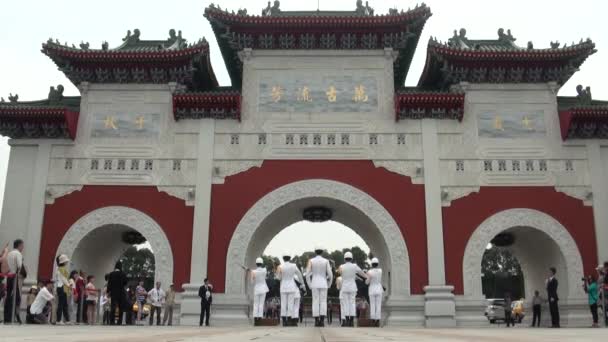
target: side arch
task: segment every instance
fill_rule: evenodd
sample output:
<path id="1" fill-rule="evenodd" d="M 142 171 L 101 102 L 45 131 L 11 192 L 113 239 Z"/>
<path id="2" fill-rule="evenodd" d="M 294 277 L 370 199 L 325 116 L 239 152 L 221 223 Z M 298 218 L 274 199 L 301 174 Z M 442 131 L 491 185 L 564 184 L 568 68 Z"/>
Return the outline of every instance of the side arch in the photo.
<path id="1" fill-rule="evenodd" d="M 247 256 L 247 250 L 256 232 L 262 228 L 262 222 L 269 216 L 282 207 L 292 202 L 308 198 L 327 198 L 343 202 L 355 208 L 368 217 L 373 223 L 387 248 L 392 272 L 390 279 L 390 284 L 393 296 L 408 296 L 410 292 L 410 264 L 408 252 L 404 238 L 396 222 L 385 208 L 376 200 L 368 194 L 350 185 L 335 181 L 320 179 L 311 179 L 288 184 L 274 190 L 257 201 L 246 213 L 240 221 L 231 239 L 227 252 L 226 271 L 226 293 L 238 295 L 245 293 L 245 279 L 240 272 L 228 272 L 228 270 L 235 270 L 248 263 Z"/>
<path id="2" fill-rule="evenodd" d="M 502 211 L 490 216 L 479 225 L 471 236 L 466 246 L 463 259 L 463 295 L 478 298 L 483 297 L 481 279 L 481 262 L 486 247 L 496 235 L 506 230 L 517 227 L 523 227 L 540 231 L 548 237 L 557 245 L 565 263 L 566 273 L 560 276 L 567 277 L 568 287 L 568 296 L 572 298 L 585 296 L 579 283 L 583 273 L 583 265 L 582 258 L 575 241 L 566 228 L 554 218 L 538 210 L 523 208 L 515 208 Z M 524 266 L 525 262 L 519 262 Z"/>
<path id="3" fill-rule="evenodd" d="M 86 214 L 76 221 L 68 230 L 63 237 L 55 255 L 62 254 L 66 254 L 71 260 L 79 243 L 89 234 L 98 229 L 112 229 L 112 226 L 119 225 L 125 226 L 137 231 L 145 237 L 153 249 L 155 261 L 155 281 L 161 281 L 164 286 L 172 283 L 174 265 L 173 260 L 173 256 L 169 240 L 160 226 L 156 221 L 146 214 L 138 210 L 132 208 L 120 206 L 111 206 L 97 209 Z"/>

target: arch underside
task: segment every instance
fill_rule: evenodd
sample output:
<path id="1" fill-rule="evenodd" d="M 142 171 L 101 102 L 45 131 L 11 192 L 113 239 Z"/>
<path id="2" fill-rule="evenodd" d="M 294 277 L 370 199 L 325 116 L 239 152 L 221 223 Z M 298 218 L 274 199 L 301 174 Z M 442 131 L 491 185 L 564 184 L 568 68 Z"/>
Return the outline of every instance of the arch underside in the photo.
<path id="1" fill-rule="evenodd" d="M 344 183 L 327 180 L 306 180 L 288 184 L 269 193 L 259 200 L 243 217 L 237 227 L 229 245 L 226 267 L 226 293 L 235 294 L 246 294 L 246 282 L 243 272 L 232 272 L 243 266 L 253 267 L 254 259 L 262 253 L 272 238 L 289 225 L 302 220 L 302 210 L 308 206 L 319 205 L 328 207 L 333 210 L 332 220 L 339 222 L 350 228 L 363 238 L 369 246 L 372 253 L 379 258 L 386 275 L 384 280 L 389 288 L 388 293 L 393 296 L 406 296 L 410 294 L 409 257 L 404 239 L 395 221 L 381 204 L 364 192 Z M 318 241 L 322 243 L 324 237 L 320 236 Z"/>
<path id="2" fill-rule="evenodd" d="M 525 295 L 530 296 L 536 289 L 543 293 L 545 289 L 545 280 L 548 276 L 549 267 L 557 267 L 557 278 L 560 279 L 559 294 L 562 298 L 580 298 L 585 296 L 579 284 L 583 273 L 582 258 L 574 240 L 565 227 L 552 217 L 540 211 L 529 209 L 510 209 L 495 214 L 487 219 L 474 231 L 466 247 L 463 262 L 463 288 L 465 296 L 476 298 L 483 298 L 481 280 L 481 261 L 486 247 L 497 234 L 505 232 L 511 233 L 515 238 L 515 243 L 507 248 L 520 263 L 524 278 Z"/>
<path id="3" fill-rule="evenodd" d="M 114 206 L 97 209 L 85 215 L 72 225 L 62 239 L 55 255 L 65 254 L 71 259 L 72 267 L 84 270 L 90 274 L 95 275 L 98 282 L 103 280 L 105 273 L 112 271 L 115 262 L 129 246 L 121 241 L 122 232 L 134 230 L 142 234 L 150 244 L 154 253 L 155 263 L 155 281 L 161 281 L 164 286 L 172 283 L 173 275 L 173 257 L 170 244 L 163 230 L 151 217 L 140 211 L 127 207 Z"/>

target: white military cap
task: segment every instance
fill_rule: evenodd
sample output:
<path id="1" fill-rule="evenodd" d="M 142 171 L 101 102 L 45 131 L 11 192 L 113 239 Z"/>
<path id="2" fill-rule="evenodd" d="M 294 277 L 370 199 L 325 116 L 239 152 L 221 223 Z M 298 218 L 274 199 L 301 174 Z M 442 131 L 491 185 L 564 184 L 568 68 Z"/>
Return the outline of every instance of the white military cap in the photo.
<path id="1" fill-rule="evenodd" d="M 353 257 L 351 252 L 347 252 L 344 254 L 344 258 L 347 259 L 352 259 Z"/>
<path id="2" fill-rule="evenodd" d="M 379 260 L 378 259 L 374 257 L 371 261 L 372 264 L 378 264 L 379 262 Z"/>
<path id="3" fill-rule="evenodd" d="M 258 257 L 255 262 L 257 263 L 255 264 L 263 264 L 263 259 L 259 257 Z"/>

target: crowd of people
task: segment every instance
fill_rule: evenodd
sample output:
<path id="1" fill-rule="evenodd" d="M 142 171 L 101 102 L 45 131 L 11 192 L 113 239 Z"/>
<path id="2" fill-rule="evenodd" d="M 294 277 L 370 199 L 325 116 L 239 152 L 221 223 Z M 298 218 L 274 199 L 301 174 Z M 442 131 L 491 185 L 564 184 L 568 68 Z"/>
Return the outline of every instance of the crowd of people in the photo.
<path id="1" fill-rule="evenodd" d="M 55 259 L 56 267 L 53 279 L 40 280 L 29 289 L 26 306 L 26 322 L 32 324 L 72 324 L 71 317 L 75 314 L 75 324 L 94 324 L 121 325 L 144 325 L 145 316 L 152 326 L 156 315 L 156 325 L 164 325 L 171 325 L 176 294 L 173 283 L 164 291 L 159 281 L 151 290 L 145 289 L 143 279 L 136 285 L 130 284 L 120 261 L 115 264 L 114 270 L 104 276 L 105 284 L 100 290 L 95 285 L 95 277 L 82 271 L 69 270 L 70 259 L 65 255 L 60 255 Z M 268 273 L 261 258 L 256 259 L 257 269 L 247 270 L 254 288 L 254 303 L 253 316 L 256 326 L 264 318 L 279 318 L 284 326 L 295 326 L 302 320 L 304 307 L 301 299 L 306 291 L 306 283 L 312 294 L 312 315 L 315 319 L 315 326 L 324 327 L 326 317 L 330 324 L 334 306 L 327 297 L 328 288 L 332 286 L 334 275 L 328 259 L 323 258 L 323 248 L 315 248 L 315 256 L 309 260 L 305 272 L 301 272 L 288 255 L 283 256 L 283 264 L 277 267 L 275 276 L 280 282 L 280 298 L 266 298 L 269 291 L 267 281 Z M 372 326 L 380 326 L 382 296 L 384 291 L 382 284 L 382 270 L 376 257 L 371 260 L 371 269 L 364 271 L 355 264 L 351 252 L 344 254 L 345 263 L 338 267 L 335 283 L 339 291 L 339 314 L 342 327 L 353 327 L 355 317 L 359 318 L 362 312 L 368 312 Z M 0 299 L 4 301 L 4 323 L 22 323 L 20 314 L 22 281 L 28 276 L 22 255 L 25 245 L 22 239 L 16 239 L 10 252 L 7 244 L 0 254 Z M 587 294 L 592 320 L 592 327 L 599 327 L 599 316 L 603 316 L 604 324 L 608 327 L 608 261 L 596 268 L 596 273 L 582 278 L 583 288 Z M 557 271 L 551 266 L 546 283 L 547 298 L 543 298 L 537 290 L 531 300 L 533 312 L 532 327 L 540 327 L 542 304 L 549 302 L 552 328 L 560 328 L 560 322 Z M 198 293 L 201 300 L 200 326 L 209 326 L 213 287 L 206 278 Z M 513 323 L 510 293 L 505 292 L 505 321 L 509 327 Z M 357 281 L 363 281 L 369 286 L 365 300 L 358 295 Z"/>
<path id="2" fill-rule="evenodd" d="M 166 291 L 161 288 L 161 283 L 157 282 L 153 288 L 148 291 L 144 288 L 142 280 L 137 287 L 130 285 L 120 262 L 116 263 L 114 270 L 104 276 L 105 284 L 100 290 L 95 286 L 96 276 L 88 275 L 83 271 L 69 270 L 70 259 L 65 255 L 58 255 L 55 260 L 56 266 L 53 279 L 42 279 L 30 287 L 26 297 L 26 324 L 53 324 L 60 325 L 73 324 L 75 315 L 75 324 L 92 324 L 121 325 L 124 319 L 126 325 L 143 325 L 143 318 L 148 315 L 151 326 L 156 315 L 156 325 L 161 325 L 161 315 L 164 310 L 162 325 L 172 325 L 176 293 L 172 283 Z M 3 323 L 23 323 L 20 316 L 23 280 L 28 276 L 23 259 L 24 242 L 19 239 L 14 241 L 12 251 L 7 244 L 0 254 L 0 298 L 4 303 Z"/>
<path id="3" fill-rule="evenodd" d="M 595 328 L 599 327 L 599 318 L 602 314 L 604 321 L 604 326 L 608 327 L 608 261 L 596 268 L 596 274 L 589 275 L 581 279 L 583 288 L 586 293 L 591 314 L 592 322 L 591 327 Z M 549 267 L 549 276 L 546 280 L 546 298 L 541 295 L 539 290 L 535 290 L 530 302 L 533 314 L 531 327 L 540 327 L 542 310 L 543 304 L 548 303 L 551 320 L 551 328 L 561 328 L 560 318 L 558 288 L 559 284 L 557 277 L 557 271 L 555 267 Z M 504 319 L 506 327 L 514 326 L 514 318 L 512 314 L 512 300 L 510 292 L 506 290 L 504 298 L 504 310 L 505 314 Z"/>

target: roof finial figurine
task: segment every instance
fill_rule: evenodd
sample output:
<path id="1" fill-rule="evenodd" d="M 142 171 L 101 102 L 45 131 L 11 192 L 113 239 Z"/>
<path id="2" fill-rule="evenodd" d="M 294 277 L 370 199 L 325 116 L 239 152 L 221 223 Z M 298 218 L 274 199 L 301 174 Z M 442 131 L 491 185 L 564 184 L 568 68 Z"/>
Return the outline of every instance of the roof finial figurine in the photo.
<path id="1" fill-rule="evenodd" d="M 279 0 L 275 0 L 273 5 L 270 11 L 270 14 L 273 15 L 277 15 L 281 12 L 280 7 L 280 2 Z"/>
<path id="2" fill-rule="evenodd" d="M 177 38 L 175 29 L 170 29 L 169 34 L 169 40 L 171 41 L 175 41 Z"/>
<path id="3" fill-rule="evenodd" d="M 247 10 L 245 7 L 244 9 L 240 9 L 237 11 L 237 15 L 244 16 L 248 15 L 247 14 Z"/>
<path id="4" fill-rule="evenodd" d="M 52 85 L 50 88 L 49 95 L 48 93 L 48 98 L 49 104 L 56 104 L 60 102 L 62 100 L 64 88 L 62 84 L 58 85 L 56 89 Z"/>
<path id="5" fill-rule="evenodd" d="M 504 42 L 508 42 L 512 43 L 516 40 L 511 33 L 511 31 L 512 30 L 508 29 L 506 35 L 503 28 L 499 28 L 498 32 L 498 36 L 499 36 L 498 40 Z"/>
<path id="6" fill-rule="evenodd" d="M 88 50 L 90 45 L 89 42 L 83 43 L 85 42 L 81 42 L 80 45 L 79 45 L 82 50 Z"/>
<path id="7" fill-rule="evenodd" d="M 0 97 L 0 103 L 5 103 L 6 102 L 4 98 L 5 97 Z"/>
<path id="8" fill-rule="evenodd" d="M 560 45 L 559 41 L 555 41 L 554 43 L 553 41 L 550 43 L 551 49 L 558 49 Z"/>
<path id="9" fill-rule="evenodd" d="M 399 10 L 396 8 L 389 8 L 389 15 L 397 15 L 399 14 Z"/>
<path id="10" fill-rule="evenodd" d="M 367 1 L 366 0 L 365 9 L 365 14 L 369 16 L 373 16 L 374 14 L 374 9 L 369 6 L 369 2 Z"/>
<path id="11" fill-rule="evenodd" d="M 102 42 L 102 49 L 103 51 L 107 51 L 109 47 L 109 45 L 107 41 L 103 41 L 105 42 Z"/>
<path id="12" fill-rule="evenodd" d="M 9 93 L 9 97 L 8 98 L 10 102 L 11 103 L 15 103 L 17 102 L 19 98 L 18 94 L 13 95 L 12 93 Z"/>
<path id="13" fill-rule="evenodd" d="M 266 8 L 264 8 L 262 12 L 262 16 L 270 16 L 271 14 L 272 5 L 271 7 L 271 1 L 268 1 L 268 4 Z"/>
<path id="14" fill-rule="evenodd" d="M 365 15 L 366 11 L 366 7 L 364 6 L 363 5 L 363 1 L 361 0 L 357 0 L 356 4 L 356 8 L 355 12 L 358 14 L 363 15 Z"/>
<path id="15" fill-rule="evenodd" d="M 588 105 L 592 103 L 592 99 L 591 90 L 590 86 L 588 86 L 584 89 L 582 85 L 578 84 L 576 88 L 577 92 L 578 93 L 577 98 L 580 104 Z"/>
<path id="16" fill-rule="evenodd" d="M 534 42 L 530 41 L 527 43 L 527 49 L 529 50 L 533 50 L 534 48 L 533 43 Z"/>

